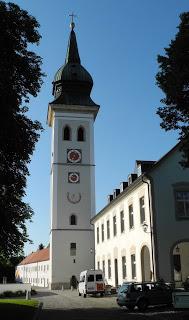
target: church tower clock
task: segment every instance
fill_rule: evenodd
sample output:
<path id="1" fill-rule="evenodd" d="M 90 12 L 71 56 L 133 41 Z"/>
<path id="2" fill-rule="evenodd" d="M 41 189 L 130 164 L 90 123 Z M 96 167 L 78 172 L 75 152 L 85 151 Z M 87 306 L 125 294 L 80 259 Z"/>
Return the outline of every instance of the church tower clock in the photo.
<path id="1" fill-rule="evenodd" d="M 74 23 L 72 22 L 65 63 L 56 73 L 53 82 L 53 89 L 54 101 L 49 104 L 47 117 L 49 126 L 52 127 L 52 145 L 51 168 L 51 221 L 50 244 L 50 289 L 68 288 L 70 284 L 70 280 L 73 275 L 79 280 L 79 274 L 82 270 L 94 268 L 94 235 L 93 228 L 90 222 L 91 217 L 95 214 L 95 188 L 94 155 L 94 122 L 99 109 L 99 105 L 95 104 L 90 97 L 93 81 L 91 76 L 81 64 L 74 29 Z"/>

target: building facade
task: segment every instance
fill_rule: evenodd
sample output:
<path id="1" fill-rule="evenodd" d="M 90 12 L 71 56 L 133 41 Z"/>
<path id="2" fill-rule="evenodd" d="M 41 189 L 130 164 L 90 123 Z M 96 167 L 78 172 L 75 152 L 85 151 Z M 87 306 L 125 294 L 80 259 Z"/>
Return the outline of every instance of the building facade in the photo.
<path id="1" fill-rule="evenodd" d="M 53 83 L 53 89 L 54 101 L 49 104 L 47 117 L 49 126 L 52 128 L 52 146 L 51 169 L 51 221 L 50 244 L 50 286 L 52 289 L 69 288 L 71 276 L 76 276 L 77 280 L 81 271 L 90 268 L 94 268 L 94 232 L 90 220 L 95 213 L 95 184 L 94 161 L 94 122 L 99 109 L 99 106 L 92 101 L 90 94 L 93 84 L 93 79 L 81 64 L 74 29 L 74 23 L 72 23 L 65 64 L 57 71 Z"/>
<path id="2" fill-rule="evenodd" d="M 17 282 L 24 283 L 30 283 L 32 286 L 49 287 L 50 271 L 49 250 L 49 248 L 43 248 L 45 249 L 38 250 L 35 252 L 33 252 L 24 259 L 22 261 L 17 267 L 15 277 Z"/>
<path id="3" fill-rule="evenodd" d="M 100 268 L 104 271 L 107 282 L 113 285 L 120 285 L 124 281 L 144 281 L 157 280 L 161 278 L 168 282 L 173 281 L 179 286 L 189 275 L 189 236 L 188 232 L 189 226 L 189 169 L 183 169 L 180 165 L 181 155 L 179 151 L 179 145 L 177 145 L 161 159 L 157 162 L 151 161 L 136 161 L 135 173 L 130 175 L 127 182 L 122 183 L 121 189 L 115 189 L 113 194 L 108 197 L 109 204 L 103 209 L 92 219 L 95 229 L 95 255 L 96 267 Z"/>

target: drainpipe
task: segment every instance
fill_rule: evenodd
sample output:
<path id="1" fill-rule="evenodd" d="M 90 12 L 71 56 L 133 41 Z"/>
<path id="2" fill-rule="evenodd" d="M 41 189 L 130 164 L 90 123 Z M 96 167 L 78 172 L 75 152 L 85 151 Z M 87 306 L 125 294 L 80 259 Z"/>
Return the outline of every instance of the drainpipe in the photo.
<path id="1" fill-rule="evenodd" d="M 144 176 L 142 176 L 142 182 L 146 183 L 148 186 L 148 196 L 149 208 L 150 224 L 150 230 L 151 246 L 152 262 L 152 273 L 153 281 L 155 281 L 155 263 L 154 246 L 153 232 L 152 221 L 152 214 L 151 197 L 151 191 L 150 186 L 151 186 L 149 182 L 144 180 Z"/>

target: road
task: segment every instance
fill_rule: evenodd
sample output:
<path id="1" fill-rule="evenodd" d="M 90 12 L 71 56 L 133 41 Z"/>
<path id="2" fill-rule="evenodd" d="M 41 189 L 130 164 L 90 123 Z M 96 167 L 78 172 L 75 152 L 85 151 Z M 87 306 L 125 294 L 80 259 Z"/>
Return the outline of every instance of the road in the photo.
<path id="1" fill-rule="evenodd" d="M 72 291 L 68 290 L 62 291 L 52 291 L 42 290 L 37 288 L 38 294 L 32 298 L 38 299 L 43 305 L 41 310 L 38 315 L 38 320 L 98 320 L 141 320 L 145 319 L 154 320 L 189 320 L 189 310 L 177 311 L 172 308 L 162 307 L 152 307 L 148 309 L 145 313 L 138 312 L 137 309 L 133 312 L 129 312 L 126 308 L 121 308 L 117 306 L 116 301 L 116 297 L 109 296 L 105 297 L 92 297 L 90 296 L 86 298 L 80 297 L 79 298 L 77 290 Z"/>

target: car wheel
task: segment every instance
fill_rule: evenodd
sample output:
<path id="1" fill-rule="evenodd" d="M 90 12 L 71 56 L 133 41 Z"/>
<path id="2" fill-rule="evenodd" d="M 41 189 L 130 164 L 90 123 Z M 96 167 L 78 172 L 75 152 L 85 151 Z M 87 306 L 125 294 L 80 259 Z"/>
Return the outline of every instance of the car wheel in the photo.
<path id="1" fill-rule="evenodd" d="M 141 311 L 145 311 L 147 308 L 148 304 L 146 300 L 144 299 L 140 299 L 137 304 L 138 309 Z"/>
<path id="2" fill-rule="evenodd" d="M 100 293 L 100 296 L 103 297 L 104 295 L 104 293 Z"/>
<path id="3" fill-rule="evenodd" d="M 133 311 L 135 307 L 134 305 L 128 305 L 127 308 L 129 311 Z"/>
<path id="4" fill-rule="evenodd" d="M 79 291 L 79 296 L 81 296 L 81 293 Z"/>
<path id="5" fill-rule="evenodd" d="M 84 292 L 83 297 L 86 298 L 86 293 L 85 294 Z"/>

